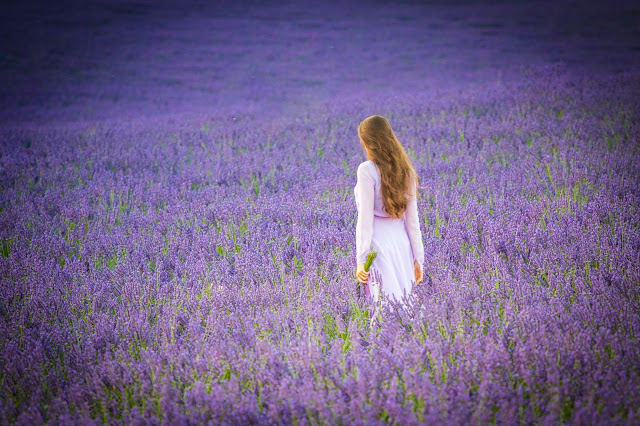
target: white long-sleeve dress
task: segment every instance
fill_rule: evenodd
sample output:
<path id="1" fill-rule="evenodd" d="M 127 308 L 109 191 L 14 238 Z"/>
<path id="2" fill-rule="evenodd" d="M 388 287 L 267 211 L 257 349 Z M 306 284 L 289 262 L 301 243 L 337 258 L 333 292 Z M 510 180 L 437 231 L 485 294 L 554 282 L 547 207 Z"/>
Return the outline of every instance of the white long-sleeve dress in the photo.
<path id="1" fill-rule="evenodd" d="M 371 247 L 378 253 L 371 266 L 368 282 L 364 287 L 366 295 L 378 302 L 381 290 L 389 300 L 394 298 L 403 304 L 403 294 L 409 295 L 415 283 L 414 260 L 416 260 L 423 271 L 424 247 L 418 218 L 415 181 L 412 184 L 412 195 L 401 219 L 391 218 L 384 210 L 382 199 L 380 173 L 375 163 L 369 160 L 359 164 L 357 171 L 357 182 L 354 188 L 355 198 L 358 212 L 356 228 L 356 242 L 357 264 L 364 264 Z"/>

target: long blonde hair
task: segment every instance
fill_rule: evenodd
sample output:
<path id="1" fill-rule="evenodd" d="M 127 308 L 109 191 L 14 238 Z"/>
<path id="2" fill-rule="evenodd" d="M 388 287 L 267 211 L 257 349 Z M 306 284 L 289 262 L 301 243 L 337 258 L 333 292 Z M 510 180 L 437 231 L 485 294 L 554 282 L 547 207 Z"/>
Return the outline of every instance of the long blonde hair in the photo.
<path id="1" fill-rule="evenodd" d="M 418 188 L 418 177 L 402 145 L 396 137 L 389 123 L 383 116 L 373 115 L 362 121 L 358 127 L 358 132 L 362 146 L 368 154 L 368 158 L 378 167 L 381 177 L 381 192 L 384 209 L 389 216 L 396 218 L 401 218 L 408 204 L 407 194 L 412 196 L 417 194 L 410 194 L 410 184 L 412 177 L 415 181 L 416 188 Z"/>

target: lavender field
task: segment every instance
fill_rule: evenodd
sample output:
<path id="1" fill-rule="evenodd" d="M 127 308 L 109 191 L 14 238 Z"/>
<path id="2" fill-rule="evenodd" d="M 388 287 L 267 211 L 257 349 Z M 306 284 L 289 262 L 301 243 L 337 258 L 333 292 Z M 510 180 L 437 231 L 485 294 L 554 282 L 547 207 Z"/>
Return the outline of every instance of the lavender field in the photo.
<path id="1" fill-rule="evenodd" d="M 13 5 L 3 33 L 0 127 L 0 424 L 26 424 L 640 424 L 640 36 L 633 26 L 639 7 L 575 9 L 555 2 L 493 3 L 339 3 L 319 9 L 288 2 L 222 5 L 100 1 L 88 6 L 73 2 L 36 6 Z M 424 281 L 416 286 L 405 310 L 388 306 L 375 315 L 372 306 L 355 295 L 356 168 L 365 159 L 356 130 L 361 120 L 375 113 L 387 117 L 419 175 L 418 209 L 425 248 Z"/>

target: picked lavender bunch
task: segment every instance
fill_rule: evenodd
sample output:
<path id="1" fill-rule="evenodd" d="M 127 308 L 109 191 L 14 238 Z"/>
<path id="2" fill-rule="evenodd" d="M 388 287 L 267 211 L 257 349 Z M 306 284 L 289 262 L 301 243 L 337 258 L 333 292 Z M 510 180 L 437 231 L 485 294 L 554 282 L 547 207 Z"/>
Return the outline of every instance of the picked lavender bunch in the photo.
<path id="1" fill-rule="evenodd" d="M 373 261 L 376 257 L 377 256 L 377 252 L 373 250 L 373 246 L 370 246 L 370 251 L 365 262 L 364 267 L 365 272 L 368 272 Z M 361 294 L 361 284 L 359 280 L 356 281 L 357 287 L 357 292 L 359 298 Z M 354 271 L 354 276 L 357 272 L 357 269 L 355 273 Z"/>
<path id="2" fill-rule="evenodd" d="M 372 249 L 372 247 L 371 245 L 370 252 L 367 257 L 364 268 L 366 272 L 368 272 L 373 261 L 376 257 L 377 256 L 377 252 Z"/>

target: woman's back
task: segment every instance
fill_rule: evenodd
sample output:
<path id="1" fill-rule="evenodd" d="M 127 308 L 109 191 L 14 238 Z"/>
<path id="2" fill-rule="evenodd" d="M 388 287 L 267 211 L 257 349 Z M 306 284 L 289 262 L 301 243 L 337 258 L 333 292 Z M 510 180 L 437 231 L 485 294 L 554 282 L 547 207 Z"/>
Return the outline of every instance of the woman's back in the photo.
<path id="1" fill-rule="evenodd" d="M 380 173 L 376 165 L 370 160 L 368 160 L 363 162 L 359 165 L 358 169 L 360 173 L 365 172 L 365 174 L 373 179 L 374 191 L 374 201 L 373 208 L 374 216 L 383 217 L 390 217 L 384 209 L 381 191 L 381 180 Z M 366 171 L 360 169 L 361 167 L 366 168 Z M 355 190 L 357 191 L 358 186 L 356 185 Z M 358 198 L 356 193 L 356 203 Z"/>

